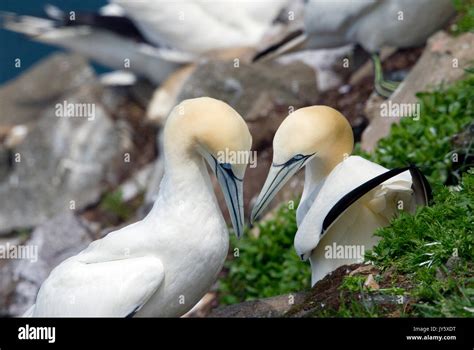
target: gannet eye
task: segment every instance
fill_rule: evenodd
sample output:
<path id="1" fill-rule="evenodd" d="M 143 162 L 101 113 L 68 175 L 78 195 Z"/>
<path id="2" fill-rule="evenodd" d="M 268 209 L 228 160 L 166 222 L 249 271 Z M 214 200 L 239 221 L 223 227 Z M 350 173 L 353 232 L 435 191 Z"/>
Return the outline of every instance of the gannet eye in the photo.
<path id="1" fill-rule="evenodd" d="M 305 156 L 301 154 L 298 154 L 294 156 L 293 159 L 294 160 L 298 161 L 299 160 L 303 159 Z"/>

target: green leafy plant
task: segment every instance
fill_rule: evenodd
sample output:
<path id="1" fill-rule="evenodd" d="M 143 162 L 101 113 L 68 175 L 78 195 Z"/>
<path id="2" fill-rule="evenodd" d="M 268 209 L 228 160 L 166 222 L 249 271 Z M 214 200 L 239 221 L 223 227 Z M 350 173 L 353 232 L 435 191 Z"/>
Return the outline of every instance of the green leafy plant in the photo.
<path id="1" fill-rule="evenodd" d="M 453 0 L 454 5 L 458 14 L 456 22 L 452 27 L 452 31 L 454 34 L 458 34 L 466 32 L 474 31 L 474 0 Z"/>
<path id="2" fill-rule="evenodd" d="M 258 224 L 258 237 L 247 232 L 244 238 L 240 240 L 231 238 L 231 247 L 234 257 L 226 262 L 225 266 L 228 271 L 227 276 L 220 280 L 219 288 L 221 303 L 228 304 L 259 298 L 269 297 L 302 290 L 310 287 L 310 269 L 307 263 L 302 262 L 296 254 L 293 247 L 294 236 L 297 230 L 295 214 L 295 210 L 282 205 L 273 218 L 262 222 Z"/>
<path id="3" fill-rule="evenodd" d="M 366 254 L 366 258 L 382 269 L 392 268 L 398 273 L 408 276 L 413 287 L 410 293 L 418 302 L 415 306 L 415 314 L 421 316 L 474 316 L 474 182 L 474 171 L 464 174 L 462 181 L 459 188 L 452 189 L 442 186 L 437 186 L 433 205 L 429 207 L 420 207 L 415 215 L 403 213 L 391 223 L 389 227 L 379 229 L 375 234 L 382 238 L 378 245 Z"/>
<path id="4" fill-rule="evenodd" d="M 120 220 L 125 221 L 131 217 L 133 213 L 132 209 L 124 201 L 122 196 L 122 192 L 119 190 L 107 193 L 103 198 L 99 206 L 101 210 L 102 210 L 115 216 Z"/>

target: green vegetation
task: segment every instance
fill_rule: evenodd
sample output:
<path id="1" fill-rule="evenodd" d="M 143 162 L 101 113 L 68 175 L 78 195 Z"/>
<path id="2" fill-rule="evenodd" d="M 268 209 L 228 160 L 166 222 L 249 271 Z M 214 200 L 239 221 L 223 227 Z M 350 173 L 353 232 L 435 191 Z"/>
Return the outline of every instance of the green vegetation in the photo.
<path id="1" fill-rule="evenodd" d="M 408 277 L 412 288 L 409 294 L 418 301 L 414 308 L 414 314 L 421 316 L 474 316 L 474 201 L 474 171 L 464 174 L 459 190 L 452 190 L 439 185 L 436 190 L 434 206 L 419 208 L 415 216 L 403 213 L 386 228 L 379 229 L 375 234 L 383 238 L 380 242 L 372 251 L 365 256 L 381 269 L 391 269 Z"/>
<path id="2" fill-rule="evenodd" d="M 99 203 L 99 208 L 106 213 L 114 217 L 115 221 L 125 221 L 129 219 L 132 215 L 134 211 L 123 199 L 121 190 L 115 190 L 115 191 L 107 193 L 103 198 L 100 204 Z"/>
<path id="3" fill-rule="evenodd" d="M 227 276 L 220 280 L 221 303 L 230 304 L 253 299 L 273 296 L 297 291 L 308 288 L 310 284 L 310 270 L 308 265 L 300 260 L 293 248 L 293 240 L 297 229 L 296 225 L 295 210 L 282 205 L 273 218 L 259 223 L 257 228 L 259 232 L 258 238 L 247 231 L 243 239 L 237 240 L 232 235 L 231 244 L 234 254 L 233 259 L 227 261 L 225 266 L 228 270 Z M 238 258 L 234 255 L 238 251 Z"/>
<path id="4" fill-rule="evenodd" d="M 462 163 L 463 155 L 472 152 L 472 143 L 470 149 L 453 149 L 452 137 L 466 128 L 474 119 L 474 72 L 469 71 L 467 78 L 458 82 L 447 88 L 442 87 L 433 92 L 418 93 L 418 98 L 420 105 L 420 117 L 418 121 L 411 118 L 403 118 L 399 124 L 393 125 L 389 136 L 380 140 L 374 153 L 369 155 L 356 146 L 356 153 L 379 164 L 388 168 L 400 167 L 412 163 L 420 167 L 430 183 L 438 183 L 457 182 L 460 172 L 467 169 L 467 165 L 453 163 L 454 152 L 457 153 L 458 163 Z"/>
<path id="5" fill-rule="evenodd" d="M 458 34 L 471 31 L 474 31 L 474 0 L 453 0 L 454 5 L 458 14 L 457 20 L 452 29 L 453 34 Z"/>

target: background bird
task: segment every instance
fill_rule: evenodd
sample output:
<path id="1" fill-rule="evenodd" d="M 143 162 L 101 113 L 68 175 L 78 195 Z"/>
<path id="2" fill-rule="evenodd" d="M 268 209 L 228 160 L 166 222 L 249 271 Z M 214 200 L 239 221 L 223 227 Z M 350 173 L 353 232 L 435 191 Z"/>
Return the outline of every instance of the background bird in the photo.
<path id="1" fill-rule="evenodd" d="M 298 230 L 295 237 L 295 248 L 298 255 L 304 260 L 310 257 L 313 285 L 328 273 L 343 265 L 362 261 L 364 256 L 339 258 L 325 256 L 327 247 L 334 245 L 363 247 L 363 250 L 370 249 L 378 240 L 372 235 L 377 228 L 386 226 L 398 211 L 413 211 L 417 205 L 427 204 L 431 194 L 430 186 L 415 166 L 390 170 L 357 156 L 350 156 L 353 148 L 353 136 L 351 128 L 345 117 L 334 109 L 326 106 L 313 106 L 300 109 L 292 113 L 283 121 L 275 135 L 273 143 L 273 161 L 266 181 L 252 211 L 251 221 L 256 220 L 281 187 L 300 169 L 305 167 L 305 178 L 304 189 L 297 213 Z"/>
<path id="2" fill-rule="evenodd" d="M 137 315 L 142 316 L 181 316 L 193 306 L 211 287 L 222 267 L 228 251 L 228 231 L 214 194 L 205 162 L 208 162 L 222 188 L 236 234 L 240 236 L 243 231 L 243 179 L 247 163 L 246 159 L 231 164 L 222 160 L 220 152 L 249 152 L 251 145 L 251 136 L 245 123 L 239 114 L 224 102 L 209 98 L 200 98 L 184 101 L 175 108 L 165 125 L 164 144 L 165 170 L 158 197 L 152 210 L 143 220 L 108 234 L 105 238 L 95 241 L 80 253 L 64 261 L 54 269 L 39 290 L 35 304 L 26 312 L 27 316 L 112 316 L 121 317 Z"/>
<path id="3" fill-rule="evenodd" d="M 120 70 L 127 70 L 158 84 L 167 78 L 169 74 L 181 65 L 199 60 L 205 55 L 232 48 L 255 47 L 273 24 L 289 0 L 263 1 L 253 2 L 241 0 L 225 1 L 186 0 L 175 2 L 160 0 L 110 0 L 110 4 L 102 8 L 97 12 L 65 11 L 50 5 L 45 6 L 47 18 L 43 18 L 7 13 L 1 13 L 1 26 L 6 29 L 24 34 L 33 40 L 61 47 L 80 54 L 108 67 Z"/>
<path id="4" fill-rule="evenodd" d="M 409 48 L 422 45 L 433 32 L 443 27 L 455 12 L 453 5 L 451 0 L 359 0 L 355 1 L 347 0 L 328 1 L 324 0 L 308 0 L 304 8 L 304 34 L 307 40 L 301 47 L 305 49 L 317 49 L 338 47 L 349 44 L 357 44 L 370 54 L 374 64 L 374 82 L 376 92 L 385 97 L 389 96 L 397 87 L 397 82 L 384 80 L 379 53 L 383 47 Z M 271 56 L 273 52 L 279 50 L 280 45 L 274 44 L 270 50 L 266 49 L 256 55 L 256 59 L 261 59 L 266 56 Z"/>

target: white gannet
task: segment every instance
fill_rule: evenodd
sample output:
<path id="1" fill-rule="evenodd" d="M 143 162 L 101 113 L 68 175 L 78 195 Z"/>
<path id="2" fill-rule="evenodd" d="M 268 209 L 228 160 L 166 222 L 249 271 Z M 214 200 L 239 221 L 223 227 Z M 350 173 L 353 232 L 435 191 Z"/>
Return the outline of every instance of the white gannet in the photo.
<path id="1" fill-rule="evenodd" d="M 303 49 L 318 49 L 338 47 L 350 44 L 358 44 L 371 55 L 374 64 L 375 76 L 375 90 L 383 96 L 388 96 L 395 90 L 397 83 L 384 80 L 379 55 L 379 51 L 385 46 L 400 48 L 415 47 L 423 44 L 432 33 L 443 26 L 454 15 L 455 11 L 451 0 L 307 0 L 304 10 L 304 31 L 307 38 Z M 256 57 L 271 53 L 265 50 Z M 278 49 L 278 45 L 274 45 L 272 52 Z"/>
<path id="2" fill-rule="evenodd" d="M 413 211 L 417 205 L 426 205 L 431 195 L 429 183 L 415 166 L 390 170 L 357 156 L 350 156 L 353 148 L 353 135 L 350 125 L 344 116 L 334 109 L 326 106 L 312 106 L 300 109 L 290 114 L 282 123 L 276 133 L 273 142 L 273 160 L 268 176 L 252 210 L 251 221 L 255 221 L 278 191 L 299 169 L 305 167 L 305 178 L 303 194 L 297 212 L 298 230 L 295 237 L 294 245 L 297 253 L 303 260 L 310 259 L 313 285 L 328 273 L 343 265 L 361 261 L 362 256 L 342 257 L 326 256 L 326 252 L 334 246 L 353 248 L 363 251 L 371 248 L 378 240 L 372 235 L 376 229 L 388 225 L 398 210 Z"/>
<path id="3" fill-rule="evenodd" d="M 100 9 L 98 13 L 75 11 L 65 12 L 51 5 L 44 7 L 48 18 L 43 18 L 6 13 L 0 13 L 1 21 L 0 26 L 8 30 L 24 34 L 33 40 L 67 49 L 80 54 L 106 66 L 120 70 L 129 70 L 158 84 L 167 78 L 169 74 L 181 65 L 197 61 L 206 53 L 238 47 L 255 47 L 259 41 L 271 26 L 289 0 L 261 0 L 257 2 L 242 0 L 227 1 L 213 0 L 183 0 L 175 2 L 166 0 L 110 0 L 111 3 Z"/>
<path id="4" fill-rule="evenodd" d="M 228 252 L 228 230 L 217 202 L 206 166 L 207 161 L 221 186 L 236 234 L 240 236 L 243 231 L 243 178 L 249 157 L 232 157 L 232 153 L 248 155 L 251 145 L 251 137 L 245 122 L 238 113 L 224 102 L 206 97 L 182 101 L 172 112 L 165 125 L 164 138 L 164 152 L 165 172 L 158 197 L 151 211 L 143 220 L 113 232 L 101 239 L 93 242 L 79 254 L 66 260 L 56 267 L 42 285 L 37 295 L 36 302 L 25 315 L 34 317 L 65 316 L 109 316 L 113 317 L 138 316 L 180 316 L 192 308 L 209 289 L 220 271 Z"/>
<path id="5" fill-rule="evenodd" d="M 180 51 L 201 54 L 222 49 L 242 47 L 255 47 L 289 2 L 289 0 L 261 0 L 257 1 L 239 0 L 182 0 L 178 1 L 156 0 L 137 1 L 133 0 L 110 0 L 111 2 L 120 6 L 127 12 L 148 39 L 158 44 L 178 49 Z"/>

